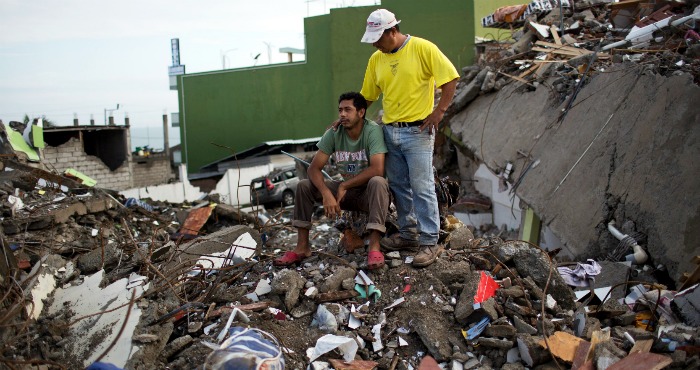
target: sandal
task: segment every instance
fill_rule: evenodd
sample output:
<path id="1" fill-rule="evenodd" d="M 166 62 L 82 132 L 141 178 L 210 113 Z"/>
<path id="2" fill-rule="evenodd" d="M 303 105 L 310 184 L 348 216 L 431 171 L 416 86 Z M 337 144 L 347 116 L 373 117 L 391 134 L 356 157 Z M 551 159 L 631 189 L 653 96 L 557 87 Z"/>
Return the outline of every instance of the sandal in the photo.
<path id="1" fill-rule="evenodd" d="M 383 267 L 385 263 L 384 257 L 381 251 L 369 251 L 367 257 L 368 269 L 371 270 L 375 270 Z"/>
<path id="2" fill-rule="evenodd" d="M 298 254 L 292 251 L 286 251 L 283 256 L 274 260 L 273 264 L 276 266 L 288 266 L 301 263 L 301 262 L 308 257 Z"/>

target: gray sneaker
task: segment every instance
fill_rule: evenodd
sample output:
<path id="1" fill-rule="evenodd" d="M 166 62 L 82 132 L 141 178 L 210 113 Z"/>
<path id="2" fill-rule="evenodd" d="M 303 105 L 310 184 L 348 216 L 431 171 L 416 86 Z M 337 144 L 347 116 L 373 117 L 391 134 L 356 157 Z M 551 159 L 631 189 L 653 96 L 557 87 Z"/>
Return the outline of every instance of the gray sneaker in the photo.
<path id="1" fill-rule="evenodd" d="M 399 233 L 395 233 L 389 237 L 385 237 L 380 240 L 380 246 L 384 249 L 389 251 L 412 250 L 418 250 L 419 246 L 420 246 L 418 240 L 411 240 L 402 238 Z"/>
<path id="2" fill-rule="evenodd" d="M 436 245 L 428 246 L 424 245 L 423 247 L 422 245 L 420 250 L 414 257 L 412 264 L 415 267 L 424 267 L 428 266 L 434 262 L 441 255 L 444 250 L 443 246 L 439 244 Z"/>

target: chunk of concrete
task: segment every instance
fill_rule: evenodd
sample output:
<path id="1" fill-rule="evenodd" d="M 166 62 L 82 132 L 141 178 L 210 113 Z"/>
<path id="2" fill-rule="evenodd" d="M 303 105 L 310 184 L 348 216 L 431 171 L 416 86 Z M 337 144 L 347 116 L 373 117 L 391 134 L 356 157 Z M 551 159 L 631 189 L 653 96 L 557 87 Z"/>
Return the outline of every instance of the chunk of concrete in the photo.
<path id="1" fill-rule="evenodd" d="M 453 99 L 452 103 L 450 106 L 450 111 L 454 113 L 459 112 L 464 109 L 467 105 L 477 97 L 480 91 L 481 87 L 481 83 L 477 83 L 477 77 L 468 84 L 457 92 Z"/>
<path id="2" fill-rule="evenodd" d="M 496 308 L 497 303 L 494 297 L 492 297 L 487 300 L 481 303 L 481 307 L 478 309 L 480 310 L 490 317 L 491 321 L 495 321 L 498 317 L 498 312 Z"/>
<path id="3" fill-rule="evenodd" d="M 326 293 L 336 291 L 341 287 L 344 280 L 349 279 L 353 279 L 357 273 L 357 271 L 351 268 L 347 267 L 340 267 L 330 276 L 324 280 L 323 284 L 320 286 L 319 291 L 322 293 Z"/>
<path id="4" fill-rule="evenodd" d="M 524 334 L 517 334 L 516 339 L 521 358 L 529 367 L 539 365 L 551 360 L 551 356 L 549 352 L 538 344 L 542 337 L 537 337 Z"/>
<path id="5" fill-rule="evenodd" d="M 508 243 L 518 247 L 514 260 L 517 271 L 522 276 L 529 276 L 536 282 L 539 287 L 543 289 L 547 285 L 547 293 L 552 295 L 559 306 L 566 310 L 571 310 L 575 309 L 575 296 L 573 292 L 558 273 L 545 251 L 523 242 Z"/>
<path id="6" fill-rule="evenodd" d="M 483 335 L 488 337 L 511 338 L 515 337 L 517 331 L 515 327 L 510 325 L 490 325 L 484 330 Z"/>
<path id="7" fill-rule="evenodd" d="M 195 340 L 189 335 L 185 335 L 174 340 L 167 345 L 164 350 L 161 354 L 164 358 L 168 359 L 173 356 L 192 343 Z"/>
<path id="8" fill-rule="evenodd" d="M 272 293 L 280 295 L 284 294 L 284 303 L 287 309 L 290 310 L 295 307 L 298 302 L 301 291 L 304 287 L 306 282 L 298 272 L 288 269 L 284 269 L 276 275 L 271 283 Z"/>
<path id="9" fill-rule="evenodd" d="M 465 261 L 454 262 L 443 259 L 437 259 L 434 264 L 436 268 L 433 271 L 433 276 L 442 282 L 445 286 L 449 286 L 455 283 L 464 281 L 471 272 L 471 268 L 469 263 Z"/>
<path id="10" fill-rule="evenodd" d="M 496 79 L 496 75 L 494 72 L 488 71 L 482 84 L 480 90 L 483 92 L 488 92 L 494 89 Z"/>
<path id="11" fill-rule="evenodd" d="M 522 279 L 523 285 L 527 288 L 529 292 L 535 299 L 540 301 L 544 299 L 544 292 L 530 276 L 529 276 L 524 279 Z"/>
<path id="12" fill-rule="evenodd" d="M 453 323 L 450 323 L 445 316 L 431 310 L 417 310 L 415 319 L 413 319 L 412 326 L 427 349 L 430 354 L 439 362 L 443 362 L 449 360 L 453 352 L 451 343 L 460 341 L 454 333 Z"/>
<path id="13" fill-rule="evenodd" d="M 672 310 L 688 325 L 697 327 L 700 326 L 700 288 L 696 285 L 676 295 L 671 303 Z"/>
<path id="14" fill-rule="evenodd" d="M 507 350 L 513 347 L 515 341 L 505 339 L 486 338 L 482 337 L 478 339 L 479 344 L 486 347 Z"/>
<path id="15" fill-rule="evenodd" d="M 117 248 L 117 243 L 108 243 L 103 247 L 105 248 L 99 247 L 91 251 L 80 256 L 77 261 L 77 265 L 83 274 L 91 274 L 98 271 L 106 266 L 113 266 L 118 262 L 121 255 L 121 250 Z"/>
<path id="16" fill-rule="evenodd" d="M 533 335 L 537 333 L 537 329 L 526 322 L 518 316 L 516 315 L 517 316 L 513 316 L 514 325 L 517 330 L 518 333 L 523 333 Z"/>
<path id="17" fill-rule="evenodd" d="M 164 272 L 174 268 L 181 268 L 188 265 L 192 266 L 204 255 L 211 255 L 227 251 L 236 241 L 240 237 L 247 233 L 249 234 L 256 244 L 254 255 L 259 255 L 261 249 L 262 243 L 259 232 L 249 227 L 241 225 L 236 225 L 230 227 L 224 228 L 208 235 L 202 236 L 183 244 L 179 247 L 177 252 L 180 258 L 176 261 L 171 262 L 163 268 Z M 241 262 L 240 258 L 233 263 Z"/>
<path id="18" fill-rule="evenodd" d="M 508 288 L 502 288 L 497 291 L 497 294 L 500 296 L 508 298 L 508 297 L 517 298 L 521 298 L 525 296 L 525 293 L 522 287 L 518 286 L 512 286 Z"/>
<path id="19" fill-rule="evenodd" d="M 513 51 L 516 55 L 527 51 L 532 48 L 532 44 L 537 38 L 537 34 L 528 29 L 519 40 L 516 41 L 512 46 Z"/>
<path id="20" fill-rule="evenodd" d="M 474 312 L 474 297 L 477 290 L 480 277 L 480 273 L 476 271 L 469 274 L 465 275 L 466 279 L 464 286 L 455 306 L 455 319 L 462 324 L 467 324 L 469 316 Z"/>
<path id="21" fill-rule="evenodd" d="M 595 346 L 594 353 L 594 363 L 597 369 L 607 369 L 624 358 L 627 354 L 616 346 L 611 339 L 606 341 L 600 342 Z M 669 358 L 669 364 L 671 361 Z"/>
<path id="22" fill-rule="evenodd" d="M 461 80 L 466 83 L 470 82 L 477 76 L 481 69 L 481 67 L 477 65 L 470 65 L 472 66 L 467 66 L 462 68 L 463 74 L 464 72 L 464 76 Z"/>
<path id="23" fill-rule="evenodd" d="M 450 248 L 454 250 L 462 250 L 469 246 L 470 246 L 471 242 L 474 238 L 473 234 L 469 228 L 465 227 L 461 227 L 451 232 L 451 236 L 449 244 Z"/>

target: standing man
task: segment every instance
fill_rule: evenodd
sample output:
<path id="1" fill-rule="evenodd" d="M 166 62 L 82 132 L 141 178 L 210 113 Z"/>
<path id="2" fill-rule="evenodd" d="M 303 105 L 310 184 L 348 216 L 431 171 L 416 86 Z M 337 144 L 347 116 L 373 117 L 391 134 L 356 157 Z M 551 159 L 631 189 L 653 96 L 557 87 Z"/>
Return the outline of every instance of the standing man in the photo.
<path id="1" fill-rule="evenodd" d="M 390 187 L 394 194 L 398 215 L 399 233 L 383 238 L 381 243 L 384 248 L 390 250 L 421 248 L 413 261 L 413 266 L 422 267 L 432 264 L 443 251 L 443 247 L 437 244 L 440 226 L 438 205 L 435 187 L 432 162 L 435 135 L 439 125 L 454 95 L 459 74 L 446 56 L 431 42 L 421 38 L 401 33 L 395 15 L 386 9 L 380 9 L 371 13 L 367 20 L 366 31 L 360 42 L 372 44 L 377 50 L 369 59 L 361 92 L 370 106 L 383 93 L 383 132 L 388 151 L 386 164 Z M 435 87 L 441 88 L 442 92 L 438 105 L 433 111 Z"/>
<path id="2" fill-rule="evenodd" d="M 300 181 L 297 187 L 292 225 L 298 228 L 298 240 L 295 248 L 274 261 L 275 266 L 286 266 L 298 263 L 311 255 L 309 243 L 309 234 L 314 203 L 322 199 L 325 215 L 330 218 L 340 215 L 340 209 L 369 212 L 366 228 L 369 232 L 368 269 L 376 269 L 384 266 L 384 257 L 380 249 L 380 240 L 386 231 L 385 221 L 390 201 L 389 186 L 384 176 L 386 147 L 381 127 L 372 121 L 365 119 L 367 103 L 363 96 L 356 92 L 343 93 L 339 98 L 338 121 L 342 127 L 337 130 L 327 130 L 317 144 L 318 149 L 307 171 L 308 179 Z M 342 182 L 325 180 L 321 171 L 328 161 L 332 154 L 337 168 L 342 177 Z"/>

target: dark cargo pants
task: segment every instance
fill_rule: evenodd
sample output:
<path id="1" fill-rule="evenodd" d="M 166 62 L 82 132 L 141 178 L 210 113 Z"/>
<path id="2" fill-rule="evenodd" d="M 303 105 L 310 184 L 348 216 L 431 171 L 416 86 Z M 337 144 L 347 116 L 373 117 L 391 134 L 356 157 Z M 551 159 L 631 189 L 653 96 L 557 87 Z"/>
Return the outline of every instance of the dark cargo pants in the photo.
<path id="1" fill-rule="evenodd" d="M 345 196 L 340 204 L 341 209 L 349 211 L 358 211 L 368 213 L 368 222 L 365 229 L 377 230 L 382 233 L 386 232 L 385 222 L 390 201 L 390 194 L 387 180 L 379 175 L 371 178 L 365 186 L 348 189 Z M 306 179 L 299 182 L 296 192 L 292 226 L 310 229 L 314 203 L 322 200 L 322 195 L 310 180 Z M 335 196 L 341 182 L 326 180 L 325 184 Z"/>

